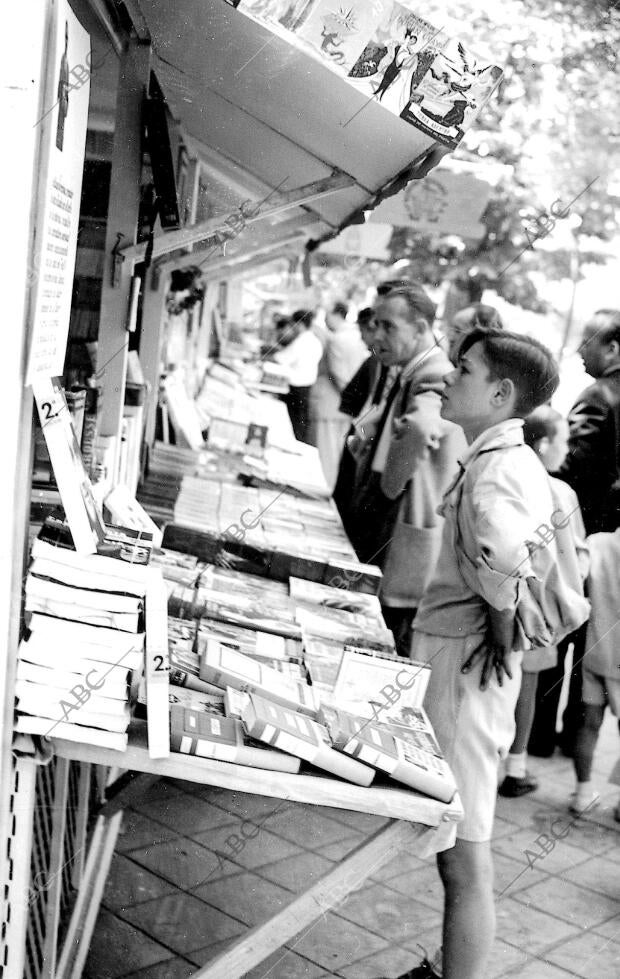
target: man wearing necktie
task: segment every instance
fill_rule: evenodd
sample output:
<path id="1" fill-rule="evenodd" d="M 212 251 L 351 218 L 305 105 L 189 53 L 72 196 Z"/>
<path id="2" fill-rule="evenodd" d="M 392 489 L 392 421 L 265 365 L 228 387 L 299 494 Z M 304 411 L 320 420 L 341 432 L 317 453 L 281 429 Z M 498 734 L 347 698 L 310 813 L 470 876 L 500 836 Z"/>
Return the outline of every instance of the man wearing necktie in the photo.
<path id="1" fill-rule="evenodd" d="M 359 464 L 356 496 L 353 506 L 355 527 L 352 539 L 360 560 L 380 565 L 384 574 L 380 595 L 385 620 L 394 633 L 398 653 L 409 655 L 412 621 L 426 584 L 433 572 L 441 537 L 441 521 L 436 509 L 457 466 L 457 458 L 465 445 L 462 429 L 440 418 L 443 377 L 450 369 L 450 363 L 433 332 L 435 306 L 423 289 L 413 283 L 400 282 L 379 287 L 375 312 L 376 328 L 373 340 L 373 350 L 384 365 L 399 369 L 374 432 L 367 437 L 366 451 Z"/>

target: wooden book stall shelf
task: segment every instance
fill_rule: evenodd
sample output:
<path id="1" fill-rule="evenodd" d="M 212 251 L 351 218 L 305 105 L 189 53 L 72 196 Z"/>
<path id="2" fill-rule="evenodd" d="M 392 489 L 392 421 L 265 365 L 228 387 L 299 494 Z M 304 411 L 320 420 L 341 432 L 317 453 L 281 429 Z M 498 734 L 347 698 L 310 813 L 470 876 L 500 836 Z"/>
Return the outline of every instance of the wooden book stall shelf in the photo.
<path id="1" fill-rule="evenodd" d="M 84 916 L 93 917 L 92 900 L 101 894 L 120 824 L 122 808 L 139 795 L 142 778 L 147 785 L 157 778 L 169 777 L 231 790 L 297 802 L 389 817 L 389 822 L 373 834 L 331 871 L 265 923 L 248 931 L 231 947 L 193 974 L 193 979 L 240 979 L 301 932 L 308 932 L 321 917 L 364 883 L 367 878 L 402 850 L 414 849 L 418 856 L 426 856 L 451 846 L 455 824 L 464 816 L 458 795 L 448 805 L 403 788 L 379 785 L 365 788 L 330 777 L 312 774 L 286 774 L 175 753 L 161 760 L 149 757 L 144 723 L 135 722 L 129 729 L 129 746 L 124 753 L 53 738 L 54 751 L 60 758 L 111 767 L 124 772 L 108 793 L 109 801 L 101 812 L 98 829 L 103 839 L 106 835 L 106 823 L 110 830 L 107 846 L 102 843 L 101 880 L 90 888 L 90 901 L 84 900 Z M 75 926 L 74 947 L 90 930 Z"/>

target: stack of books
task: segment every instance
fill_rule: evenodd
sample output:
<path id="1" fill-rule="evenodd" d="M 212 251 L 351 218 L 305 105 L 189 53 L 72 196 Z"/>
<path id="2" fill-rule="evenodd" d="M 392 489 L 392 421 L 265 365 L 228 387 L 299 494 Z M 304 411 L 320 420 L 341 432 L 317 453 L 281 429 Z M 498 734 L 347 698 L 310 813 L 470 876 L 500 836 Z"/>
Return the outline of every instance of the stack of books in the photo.
<path id="1" fill-rule="evenodd" d="M 28 633 L 20 643 L 16 690 L 17 730 L 25 733 L 62 738 L 122 750 L 127 746 L 127 729 L 130 719 L 129 696 L 131 673 L 143 669 L 145 638 L 144 610 L 149 570 L 141 565 L 99 555 L 80 555 L 68 548 L 51 544 L 44 535 L 33 542 L 32 559 L 25 585 Z"/>

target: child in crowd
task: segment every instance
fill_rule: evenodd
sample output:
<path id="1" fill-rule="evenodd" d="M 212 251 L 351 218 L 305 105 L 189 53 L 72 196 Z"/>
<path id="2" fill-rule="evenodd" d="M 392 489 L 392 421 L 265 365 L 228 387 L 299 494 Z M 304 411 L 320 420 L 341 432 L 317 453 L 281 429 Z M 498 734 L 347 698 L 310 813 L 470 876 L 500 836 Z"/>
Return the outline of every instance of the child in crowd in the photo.
<path id="1" fill-rule="evenodd" d="M 593 756 L 607 705 L 616 718 L 620 718 L 620 624 L 618 618 L 620 587 L 620 527 L 613 532 L 594 533 L 587 540 L 590 551 L 590 570 L 587 582 L 591 613 L 586 632 L 585 654 L 582 661 L 583 673 L 583 720 L 575 738 L 574 763 L 577 781 L 576 790 L 571 797 L 569 808 L 577 814 L 596 805 L 599 796 L 592 790 L 591 775 Z M 620 801 L 614 811 L 615 819 L 620 822 Z"/>
<path id="2" fill-rule="evenodd" d="M 503 329 L 503 323 L 497 310 L 492 306 L 480 303 L 476 303 L 458 311 L 453 318 L 451 323 L 445 328 L 445 336 L 448 346 L 448 355 L 451 362 L 456 365 L 458 357 L 458 351 L 461 343 L 465 336 L 475 329 Z"/>
<path id="3" fill-rule="evenodd" d="M 500 796 L 517 797 L 533 791 L 538 787 L 537 780 L 527 772 L 527 747 L 534 719 L 539 672 L 556 667 L 558 656 L 558 646 L 528 649 L 523 655 L 521 688 L 515 712 L 516 728 L 515 738 L 506 762 L 506 775 L 499 789 Z M 542 462 L 548 473 L 556 471 L 562 464 L 568 451 L 568 423 L 561 414 L 547 405 L 543 405 L 530 414 L 524 421 L 523 434 L 525 444 L 530 446 Z M 554 514 L 555 522 L 569 520 L 577 550 L 581 558 L 583 578 L 588 572 L 588 552 L 585 543 L 585 530 L 576 494 L 567 484 L 557 479 L 552 479 L 560 502 L 561 515 Z M 550 691 L 549 696 L 554 705 L 553 730 L 555 734 L 555 720 L 561 685 L 561 677 L 556 682 L 556 691 Z M 560 645 L 562 665 L 572 637 L 567 637 Z M 546 546 L 543 541 L 538 546 Z"/>
<path id="4" fill-rule="evenodd" d="M 468 443 L 458 473 L 444 497 L 440 510 L 445 518 L 441 548 L 435 571 L 415 618 L 412 658 L 433 665 L 425 704 L 440 743 L 457 780 L 466 818 L 456 828 L 456 844 L 438 855 L 438 866 L 445 892 L 443 934 L 443 979 L 482 979 L 493 942 L 495 923 L 491 848 L 499 759 L 508 752 L 514 736 L 514 711 L 520 687 L 520 649 L 553 641 L 562 631 L 552 619 L 531 601 L 541 567 L 549 568 L 558 555 L 555 542 L 531 555 L 526 545 L 541 524 L 548 523 L 555 506 L 548 476 L 531 449 L 523 443 L 523 418 L 551 397 L 558 384 L 557 366 L 548 350 L 536 340 L 499 330 L 473 330 L 460 344 L 457 368 L 446 376 L 441 415 L 462 427 Z M 570 594 L 554 595 L 546 610 L 561 607 L 562 623 L 572 629 L 587 617 L 587 603 Z M 400 979 L 430 979 L 437 974 L 427 961 Z"/>

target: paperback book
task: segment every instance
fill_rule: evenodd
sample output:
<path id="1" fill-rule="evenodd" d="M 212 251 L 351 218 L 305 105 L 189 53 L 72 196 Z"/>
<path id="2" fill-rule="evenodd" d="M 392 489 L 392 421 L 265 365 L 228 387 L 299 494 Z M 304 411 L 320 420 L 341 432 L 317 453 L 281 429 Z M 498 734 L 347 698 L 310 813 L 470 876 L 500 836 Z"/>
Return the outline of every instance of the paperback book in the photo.
<path id="1" fill-rule="evenodd" d="M 311 718 L 258 695 L 250 693 L 248 705 L 242 710 L 242 718 L 246 731 L 253 737 L 355 784 L 369 786 L 374 778 L 372 768 L 346 757 L 333 749 L 326 728 Z"/>
<path id="2" fill-rule="evenodd" d="M 300 766 L 299 760 L 286 754 L 261 747 L 250 746 L 245 743 L 243 723 L 234 717 L 222 717 L 186 708 L 180 705 L 172 705 L 170 712 L 170 737 L 172 751 L 269 770 L 297 774 Z"/>

